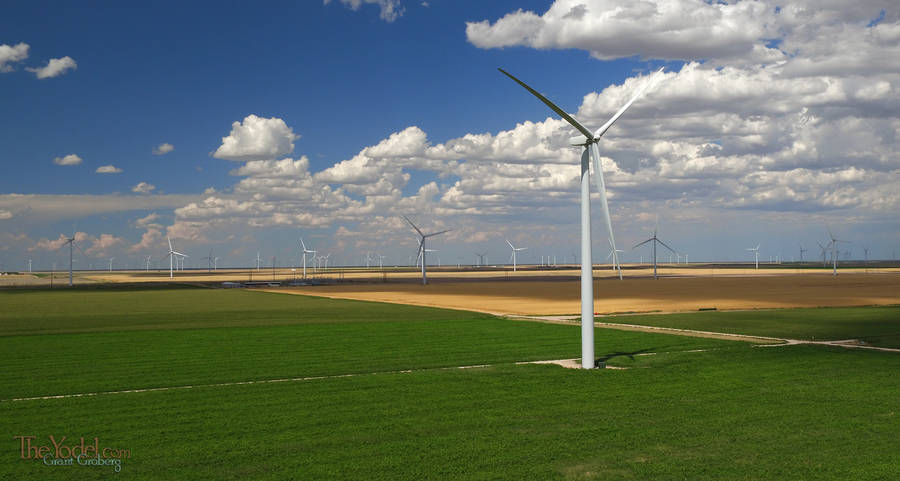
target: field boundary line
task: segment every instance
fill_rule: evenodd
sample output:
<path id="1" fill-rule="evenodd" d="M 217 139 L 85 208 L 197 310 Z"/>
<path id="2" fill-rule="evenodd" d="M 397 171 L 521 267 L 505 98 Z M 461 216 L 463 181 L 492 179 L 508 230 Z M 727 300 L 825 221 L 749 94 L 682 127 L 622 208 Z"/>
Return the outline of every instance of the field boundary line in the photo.
<path id="1" fill-rule="evenodd" d="M 739 334 L 666 327 L 595 321 L 595 327 L 645 332 L 657 332 L 695 337 L 700 337 L 750 342 L 759 344 L 753 347 L 775 347 L 807 344 L 814 345 L 821 345 L 854 349 L 872 350 L 876 351 L 900 353 L 900 348 L 893 348 L 873 346 L 862 344 L 856 339 L 851 339 L 824 341 L 771 337 L 767 336 Z M 527 320 L 559 324 L 577 324 L 581 316 L 513 316 L 512 319 Z"/>
<path id="2" fill-rule="evenodd" d="M 246 385 L 298 382 L 378 375 L 401 374 L 420 372 L 474 369 L 491 367 L 495 364 L 475 364 L 472 365 L 400 370 L 354 373 L 287 378 L 269 379 L 242 381 L 189 385 L 131 389 L 54 395 L 14 398 L 0 400 L 0 402 L 13 402 L 88 397 L 119 394 L 140 393 L 201 388 L 224 387 Z"/>

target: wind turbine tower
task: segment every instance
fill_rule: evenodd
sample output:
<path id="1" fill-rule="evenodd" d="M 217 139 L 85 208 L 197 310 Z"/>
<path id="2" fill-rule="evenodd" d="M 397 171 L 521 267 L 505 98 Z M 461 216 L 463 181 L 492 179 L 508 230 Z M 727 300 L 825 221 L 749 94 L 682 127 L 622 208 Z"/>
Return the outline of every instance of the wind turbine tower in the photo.
<path id="1" fill-rule="evenodd" d="M 417 226 L 404 215 L 403 217 L 413 228 L 417 233 L 419 237 L 419 245 L 418 249 L 421 256 L 421 263 L 422 281 L 423 285 L 427 285 L 426 252 L 429 252 L 425 247 L 425 245 L 427 238 L 439 235 L 450 231 L 451 229 L 441 231 L 428 234 L 424 234 Z"/>
<path id="2" fill-rule="evenodd" d="M 173 249 L 171 241 L 168 235 L 167 240 L 169 246 L 169 250 L 168 255 L 170 259 L 170 278 L 173 278 L 173 263 L 179 258 L 183 258 L 188 256 L 178 252 Z"/>
<path id="3" fill-rule="evenodd" d="M 836 265 L 838 256 L 837 243 L 841 242 L 844 243 L 851 243 L 845 240 L 840 240 L 834 237 L 833 233 L 831 232 L 829 227 L 828 231 L 831 241 L 830 246 L 832 249 L 833 273 L 833 277 L 837 275 L 836 269 Z"/>
<path id="4" fill-rule="evenodd" d="M 652 242 L 652 251 L 654 279 L 658 279 L 657 266 L 657 244 L 660 244 L 670 251 L 674 253 L 675 251 L 670 247 L 658 238 L 657 233 L 657 228 L 655 228 L 652 237 L 632 247 L 632 250 L 643 245 L 647 243 Z"/>
<path id="5" fill-rule="evenodd" d="M 517 252 L 520 251 L 528 249 L 526 248 L 528 247 L 523 247 L 517 248 L 512 245 L 508 239 L 506 241 L 512 251 L 511 254 L 511 259 L 513 263 L 515 273 L 517 270 Z"/>
<path id="6" fill-rule="evenodd" d="M 307 253 L 312 253 L 314 257 L 318 251 L 308 249 L 305 244 L 302 238 L 300 238 L 300 243 L 302 250 L 303 275 L 303 279 L 306 279 L 307 275 L 307 263 L 306 261 L 307 257 Z"/>
<path id="7" fill-rule="evenodd" d="M 581 307 L 582 333 L 582 368 L 591 369 L 595 367 L 594 348 L 593 285 L 591 245 L 590 178 L 590 163 L 593 162 L 595 178 L 609 238 L 615 252 L 615 244 L 608 207 L 599 150 L 597 143 L 618 118 L 638 99 L 651 84 L 655 83 L 656 75 L 642 86 L 627 103 L 623 106 L 599 129 L 593 133 L 564 111 L 538 92 L 502 69 L 498 69 L 503 73 L 528 91 L 584 135 L 585 139 L 573 138 L 574 144 L 584 148 L 581 159 Z M 614 253 L 615 262 L 618 263 L 617 253 Z"/>
<path id="8" fill-rule="evenodd" d="M 70 253 L 69 266 L 69 281 L 68 285 L 71 287 L 73 284 L 73 249 L 77 246 L 80 252 L 82 249 L 75 244 L 75 233 L 73 229 L 73 233 L 71 237 L 66 237 L 66 241 L 63 245 L 68 244 Z M 29 259 L 29 270 L 31 267 L 31 259 Z"/>
<path id="9" fill-rule="evenodd" d="M 758 271 L 759 259 L 759 250 L 760 246 L 759 244 L 754 248 L 750 248 L 744 249 L 748 251 L 753 251 L 755 255 L 755 267 Z"/>

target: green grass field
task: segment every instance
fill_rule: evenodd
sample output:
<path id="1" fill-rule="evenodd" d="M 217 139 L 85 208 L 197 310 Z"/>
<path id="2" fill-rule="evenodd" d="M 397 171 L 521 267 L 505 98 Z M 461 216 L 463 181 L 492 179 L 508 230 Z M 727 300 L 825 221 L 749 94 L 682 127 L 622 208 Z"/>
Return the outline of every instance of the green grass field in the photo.
<path id="1" fill-rule="evenodd" d="M 785 309 L 745 311 L 703 312 L 683 314 L 618 316 L 598 319 L 602 321 L 696 330 L 809 340 L 834 340 L 857 339 L 878 347 L 900 348 L 900 306 L 882 306 L 884 307 L 849 308 Z"/>
<path id="2" fill-rule="evenodd" d="M 466 312 L 232 290 L 186 289 L 88 289 L 71 291 L 0 291 L 0 351 L 5 368 L 0 376 L 0 426 L 8 439 L 0 463 L 0 478 L 9 479 L 229 479 L 890 479 L 900 477 L 900 455 L 894 447 L 899 429 L 900 355 L 818 346 L 754 347 L 747 343 L 603 329 L 596 331 L 598 355 L 627 370 L 567 370 L 556 366 L 516 365 L 515 361 L 579 357 L 579 327 L 512 321 Z M 100 438 L 102 444 L 131 450 L 118 475 L 110 467 L 46 466 L 37 460 L 20 460 L 18 435 Z M 20 401 L 9 399 L 154 387 L 183 387 L 171 390 Z M 316 376 L 309 380 L 247 384 L 230 383 Z M 815 310 L 801 316 L 815 326 Z M 867 309 L 854 309 L 854 315 L 865 320 Z"/>

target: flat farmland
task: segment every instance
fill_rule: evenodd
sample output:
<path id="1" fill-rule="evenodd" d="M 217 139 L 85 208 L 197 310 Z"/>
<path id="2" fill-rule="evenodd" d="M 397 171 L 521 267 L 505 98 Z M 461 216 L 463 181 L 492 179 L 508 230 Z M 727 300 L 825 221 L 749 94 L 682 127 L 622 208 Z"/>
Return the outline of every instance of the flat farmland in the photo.
<path id="1" fill-rule="evenodd" d="M 900 457 L 893 444 L 899 427 L 900 354 L 810 345 L 759 346 L 746 342 L 606 329 L 596 335 L 597 356 L 615 369 L 586 371 L 522 362 L 576 358 L 580 349 L 579 326 L 520 321 L 464 311 L 230 289 L 148 287 L 0 291 L 0 352 L 5 368 L 0 375 L 0 429 L 10 437 L 0 461 L 0 477 L 11 479 L 107 479 L 112 475 L 136 479 L 740 479 L 892 479 L 900 476 Z M 99 439 L 100 444 L 129 450 L 116 475 L 112 466 L 47 466 L 39 460 L 20 459 L 17 436 L 30 435 L 49 445 L 48 436 Z M 810 309 L 796 316 L 824 337 L 863 335 L 894 316 L 868 308 L 849 308 L 837 316 L 860 322 L 837 323 L 832 309 Z M 673 323 L 727 324 L 739 333 L 755 319 L 742 312 L 717 312 L 713 321 L 684 313 Z"/>
<path id="2" fill-rule="evenodd" d="M 900 304 L 900 274 L 843 273 L 837 277 L 821 274 L 791 275 L 757 275 L 683 276 L 658 279 L 626 277 L 622 282 L 616 279 L 594 280 L 595 312 L 603 314 L 628 312 L 677 311 L 693 311 L 706 308 L 715 308 L 719 310 L 806 307 L 884 305 Z M 278 291 L 337 298 L 356 299 L 461 309 L 500 314 L 537 315 L 563 315 L 579 313 L 580 283 L 576 280 L 534 280 L 521 278 L 512 280 L 449 281 L 439 280 L 425 287 L 413 282 L 359 283 L 283 288 Z"/>

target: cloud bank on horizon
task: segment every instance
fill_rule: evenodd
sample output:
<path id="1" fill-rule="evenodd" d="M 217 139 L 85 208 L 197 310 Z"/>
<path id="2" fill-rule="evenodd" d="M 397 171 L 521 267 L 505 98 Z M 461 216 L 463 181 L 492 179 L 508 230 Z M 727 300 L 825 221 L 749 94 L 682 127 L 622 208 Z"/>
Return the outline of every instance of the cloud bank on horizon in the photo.
<path id="1" fill-rule="evenodd" d="M 835 212 L 858 224 L 874 224 L 892 218 L 895 230 L 900 199 L 900 13 L 893 2 L 872 0 L 850 4 L 797 1 L 787 5 L 759 0 L 716 5 L 698 0 L 619 2 L 607 0 L 557 0 L 543 13 L 518 9 L 498 18 L 473 21 L 464 25 L 467 42 L 478 48 L 582 49 L 599 62 L 630 57 L 669 65 L 663 79 L 624 115 L 600 144 L 615 228 L 636 239 L 660 210 L 673 221 L 696 225 L 760 219 L 822 226 Z M 134 221 L 140 240 L 111 235 L 85 236 L 91 251 L 102 257 L 120 249 L 132 252 L 159 247 L 167 235 L 200 244 L 238 238 L 249 228 L 331 229 L 336 249 L 365 249 L 388 243 L 413 248 L 400 213 L 417 214 L 429 229 L 455 227 L 444 242 L 475 244 L 497 236 L 544 246 L 571 235 L 573 224 L 545 223 L 546 219 L 576 219 L 579 151 L 567 145 L 573 128 L 548 111 L 545 118 L 525 120 L 498 132 L 473 132 L 435 143 L 415 123 L 323 169 L 313 170 L 308 156 L 294 153 L 298 138 L 289 119 L 251 114 L 236 120 L 211 157 L 234 162 L 232 187 L 186 197 L 153 193 L 154 186 L 144 181 L 130 189 L 142 200 L 158 199 L 142 209 L 172 209 L 172 223 L 164 226 L 155 210 Z M 641 72 L 598 92 L 585 92 L 574 116 L 591 129 L 603 124 L 648 77 Z M 29 204 L 12 194 L 0 195 L 0 212 L 7 220 L 62 209 L 63 196 Z M 382 21 L 395 22 L 404 12 L 398 1 L 340 0 L 354 11 L 366 3 L 378 4 Z M 0 46 L 0 71 L 26 58 L 28 46 Z M 82 159 L 73 153 L 53 160 L 60 165 L 78 166 Z M 536 101 L 511 83 L 509 95 L 524 103 Z M 53 249 L 61 240 L 36 239 L 31 249 Z M 118 202 L 106 209 L 137 210 L 132 202 Z M 153 149 L 160 156 L 174 148 L 166 142 Z M 111 165 L 98 168 L 97 172 L 121 172 Z"/>

